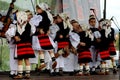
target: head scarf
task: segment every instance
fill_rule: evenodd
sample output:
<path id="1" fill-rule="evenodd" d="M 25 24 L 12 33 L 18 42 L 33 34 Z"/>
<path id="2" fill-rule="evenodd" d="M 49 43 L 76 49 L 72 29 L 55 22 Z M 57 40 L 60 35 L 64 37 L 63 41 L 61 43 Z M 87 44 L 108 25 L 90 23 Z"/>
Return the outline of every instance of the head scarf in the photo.
<path id="1" fill-rule="evenodd" d="M 28 18 L 27 13 L 23 11 L 19 11 L 18 13 L 17 11 L 17 30 L 20 35 L 25 31 L 25 27 L 27 23 Z"/>
<path id="2" fill-rule="evenodd" d="M 39 3 L 38 5 L 44 12 L 45 10 L 47 14 L 49 19 L 50 19 L 51 23 L 52 25 L 53 23 L 53 17 L 51 13 L 49 12 L 51 11 L 49 6 L 47 5 L 49 4 L 43 3 Z"/>
<path id="3" fill-rule="evenodd" d="M 65 13 L 60 13 L 59 15 L 62 19 L 63 20 L 64 28 L 65 28 L 69 27 L 72 31 L 73 28 L 70 22 L 69 16 Z"/>

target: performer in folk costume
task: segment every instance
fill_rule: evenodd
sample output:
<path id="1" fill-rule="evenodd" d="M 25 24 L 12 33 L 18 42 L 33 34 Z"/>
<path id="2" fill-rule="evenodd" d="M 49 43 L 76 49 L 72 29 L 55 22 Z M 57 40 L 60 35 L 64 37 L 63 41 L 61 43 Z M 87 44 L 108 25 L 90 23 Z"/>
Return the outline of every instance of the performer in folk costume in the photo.
<path id="1" fill-rule="evenodd" d="M 80 36 L 73 31 L 71 31 L 69 35 L 70 39 L 70 51 L 74 56 L 74 60 L 73 58 L 74 64 L 72 64 L 74 67 L 74 74 L 78 73 L 79 71 L 78 57 L 77 47 L 80 42 Z M 71 20 L 71 24 L 78 23 L 76 20 Z"/>
<path id="2" fill-rule="evenodd" d="M 115 34 L 114 30 L 111 26 L 111 21 L 107 19 L 106 19 L 101 22 L 101 26 L 104 25 L 106 26 L 103 26 L 103 28 L 105 31 L 105 35 L 108 40 L 109 44 L 108 43 L 109 47 L 108 48 L 110 55 L 113 67 L 113 73 L 116 73 L 117 71 L 116 63 L 114 59 L 114 57 L 116 54 L 116 50 L 114 44 L 115 38 Z"/>
<path id="3" fill-rule="evenodd" d="M 36 63 L 36 67 L 35 70 L 37 70 L 38 65 L 38 61 L 39 55 L 38 51 L 34 49 L 33 44 L 34 44 L 33 40 L 32 41 L 32 46 L 34 51 L 35 57 L 36 58 L 29 58 L 29 59 L 31 66 L 32 69 L 34 63 L 35 65 Z M 31 19 L 33 16 L 32 12 L 29 10 L 24 11 L 27 13 L 28 18 L 28 22 L 32 24 L 31 21 Z M 32 39 L 35 37 L 33 36 L 32 36 Z"/>
<path id="4" fill-rule="evenodd" d="M 95 44 L 99 43 L 100 41 L 101 34 L 100 34 L 99 30 L 96 26 L 96 19 L 94 15 L 90 15 L 89 18 L 89 25 L 91 33 L 93 37 L 92 42 L 90 49 L 92 58 L 92 62 L 90 62 L 91 72 L 90 70 L 91 74 L 97 74 L 96 69 L 100 63 L 100 58 L 101 57 L 97 56 L 97 50 L 95 46 Z"/>
<path id="5" fill-rule="evenodd" d="M 27 21 L 28 19 L 26 12 L 22 11 L 18 11 L 16 15 L 17 15 L 17 22 L 14 32 L 13 31 L 14 35 L 13 37 L 15 41 L 14 43 L 16 44 L 17 51 L 16 49 L 17 54 L 18 66 L 18 75 L 13 78 L 16 79 L 20 79 L 24 78 L 28 79 L 30 78 L 30 72 L 31 68 L 30 67 L 29 58 L 31 58 L 35 57 L 32 47 L 32 42 L 31 44 L 32 40 L 31 42 L 32 38 L 32 36 L 34 33 L 36 29 L 35 30 L 35 26 L 34 26 Z M 25 61 L 26 71 L 25 75 L 23 78 L 22 72 L 23 74 L 23 60 Z"/>
<path id="6" fill-rule="evenodd" d="M 49 30 L 50 25 L 53 23 L 53 18 L 49 11 L 46 9 L 48 9 L 48 5 L 45 3 L 41 3 L 36 6 L 37 15 L 35 16 L 38 16 L 38 19 L 41 19 L 36 22 L 36 21 L 34 22 L 38 24 L 36 25 L 35 23 L 37 30 L 35 34 L 38 38 L 37 41 L 38 39 L 39 44 L 38 44 L 35 46 L 40 48 L 38 48 L 40 57 L 40 63 L 39 70 L 43 70 L 46 66 L 44 59 L 45 59 L 44 56 L 44 52 L 46 49 L 49 53 L 51 57 L 52 61 L 52 68 L 55 68 L 56 64 L 57 64 L 55 60 L 54 52 L 53 51 L 54 47 L 54 43 L 50 36 L 49 35 L 50 31 Z M 33 19 L 35 18 L 34 16 Z"/>
<path id="7" fill-rule="evenodd" d="M 84 26 L 80 26 L 80 25 L 77 21 L 72 23 L 73 27 L 73 32 L 77 34 L 78 34 L 80 39 L 79 38 L 80 42 L 77 46 L 78 57 L 78 61 L 80 70 L 78 74 L 76 74 L 80 76 L 84 74 L 86 75 L 90 75 L 89 70 L 90 72 L 90 68 L 88 63 L 92 61 L 91 56 L 90 50 L 89 49 L 91 45 L 91 41 L 92 37 L 90 37 L 90 36 L 87 32 L 88 28 Z M 85 73 L 83 73 L 83 67 L 85 64 Z"/>
<path id="8" fill-rule="evenodd" d="M 69 46 L 69 55 L 68 56 L 63 58 L 64 59 L 64 63 L 65 67 L 64 65 L 63 70 L 65 72 L 69 72 L 69 75 L 74 75 L 74 73 L 76 73 L 79 69 L 78 70 L 79 66 L 78 61 L 77 49 L 76 51 L 77 47 L 77 46 L 80 42 L 78 34 L 74 33 L 75 32 L 70 31 L 69 36 L 70 43 Z M 73 23 L 75 20 L 71 20 L 70 23 L 71 23 Z M 72 30 L 73 28 L 73 27 L 70 29 Z M 71 24 L 71 26 L 73 25 Z"/>
<path id="9" fill-rule="evenodd" d="M 109 49 L 109 41 L 107 35 L 108 35 L 105 30 L 104 28 L 106 27 L 106 22 L 105 24 L 104 19 L 102 19 L 99 21 L 99 25 L 100 29 L 99 30 L 101 35 L 100 42 L 95 44 L 99 55 L 100 55 L 101 59 L 101 63 L 100 68 L 101 68 L 100 73 L 97 74 L 109 74 L 109 70 L 107 60 L 111 59 L 110 58 Z"/>
<path id="10" fill-rule="evenodd" d="M 27 13 L 28 18 L 28 22 L 30 22 L 30 21 L 33 16 L 32 12 L 29 10 L 24 11 Z"/>
<path id="11" fill-rule="evenodd" d="M 63 57 L 67 57 L 69 54 L 69 34 L 71 26 L 69 19 L 69 18 L 66 13 L 61 13 L 57 15 L 56 18 L 56 23 L 59 29 L 58 30 L 56 33 L 56 36 L 54 40 L 55 41 L 57 42 L 57 53 L 55 54 L 57 58 L 57 60 L 58 66 L 57 64 L 56 69 L 59 75 L 62 75 L 62 73 L 64 65 L 64 61 Z"/>
<path id="12" fill-rule="evenodd" d="M 49 30 L 50 28 L 50 34 L 49 35 L 52 39 L 53 40 L 54 40 L 56 36 L 56 32 L 60 29 L 59 28 L 56 23 L 57 21 L 56 16 L 53 15 L 53 23 L 50 27 Z M 53 70 L 50 65 L 50 69 L 50 76 L 55 76 L 56 74 L 55 70 L 56 71 L 58 70 L 56 68 L 58 64 L 59 66 L 59 64 L 57 60 L 56 54 L 57 48 L 57 43 L 55 42 L 54 52 L 55 54 L 56 61 L 57 63 L 56 67 L 54 68 Z M 50 63 L 51 65 L 51 62 Z"/>
<path id="13" fill-rule="evenodd" d="M 59 29 L 58 25 L 57 24 L 57 16 L 53 15 L 53 23 L 50 27 L 50 37 L 54 40 L 56 36 L 56 34 Z"/>
<path id="14" fill-rule="evenodd" d="M 16 16 L 13 16 L 15 17 L 11 16 L 14 17 L 11 19 L 13 19 L 12 22 L 14 23 L 11 23 L 8 29 L 5 34 L 6 37 L 8 41 L 8 43 L 10 50 L 10 57 L 9 55 L 10 63 L 10 75 L 9 75 L 12 79 L 16 74 L 17 76 L 17 69 L 18 63 L 16 58 L 15 60 L 15 54 L 17 54 L 16 51 L 16 43 L 15 45 L 13 37 L 15 33 L 13 32 L 15 32 L 16 24 L 17 20 L 16 22 Z M 12 15 L 17 15 L 15 14 L 17 13 L 15 10 L 15 13 L 14 11 Z M 13 67 L 13 65 L 14 65 L 14 66 Z"/>
<path id="15" fill-rule="evenodd" d="M 54 40 L 55 41 L 57 41 L 58 47 L 58 52 L 61 51 L 62 51 L 66 54 L 64 55 L 68 55 L 69 53 L 69 33 L 72 27 L 71 23 L 70 25 L 69 16 L 68 18 L 67 14 L 63 13 L 61 13 L 56 16 L 57 18 L 57 23 L 56 23 L 59 28 L 58 32 L 57 30 L 56 36 Z"/>

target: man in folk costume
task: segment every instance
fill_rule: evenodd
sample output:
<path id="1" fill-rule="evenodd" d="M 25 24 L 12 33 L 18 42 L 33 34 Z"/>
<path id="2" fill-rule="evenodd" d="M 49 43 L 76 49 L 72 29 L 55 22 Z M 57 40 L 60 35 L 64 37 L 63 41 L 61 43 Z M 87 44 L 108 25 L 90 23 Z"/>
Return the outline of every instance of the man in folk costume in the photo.
<path id="1" fill-rule="evenodd" d="M 64 65 L 64 61 L 63 57 L 67 57 L 69 54 L 69 34 L 71 26 L 70 21 L 69 23 L 69 18 L 66 13 L 61 13 L 56 16 L 56 20 L 57 22 L 56 23 L 59 29 L 56 33 L 56 36 L 54 40 L 55 41 L 57 42 L 57 53 L 55 54 L 57 57 L 57 61 L 58 65 L 56 67 L 57 70 L 59 70 L 58 74 L 59 72 L 59 75 L 63 75 L 60 73 L 62 73 Z"/>
<path id="2" fill-rule="evenodd" d="M 99 28 L 100 26 L 99 30 L 101 35 L 100 42 L 95 44 L 97 49 L 98 54 L 100 55 L 101 61 L 100 68 L 100 72 L 97 74 L 103 74 L 101 75 L 108 74 L 109 74 L 109 69 L 107 61 L 108 60 L 110 59 L 109 48 L 109 40 L 108 40 L 106 32 L 104 28 L 106 27 L 106 21 L 105 23 L 104 19 L 101 19 L 99 22 Z"/>
<path id="3" fill-rule="evenodd" d="M 81 76 L 85 74 L 86 75 L 90 75 L 90 71 L 89 73 L 90 69 L 89 64 L 88 63 L 92 61 L 91 56 L 90 50 L 89 49 L 91 45 L 91 41 L 92 37 L 90 37 L 90 36 L 87 32 L 88 28 L 84 26 L 79 26 L 81 25 L 77 22 L 73 22 L 75 23 L 72 23 L 73 27 L 73 32 L 77 34 L 78 34 L 78 35 L 80 39 L 79 38 L 80 41 L 78 45 L 77 46 L 78 60 L 80 72 L 79 70 L 78 74 L 75 75 Z M 85 71 L 83 74 L 83 67 L 85 64 Z"/>
<path id="4" fill-rule="evenodd" d="M 114 44 L 115 38 L 115 34 L 114 30 L 111 26 L 111 21 L 107 19 L 105 19 L 105 20 L 101 22 L 101 26 L 104 25 L 106 26 L 103 26 L 103 28 L 105 31 L 105 35 L 108 40 L 109 44 L 108 50 L 109 50 L 110 55 L 112 63 L 113 69 L 113 73 L 116 73 L 117 71 L 116 63 L 114 59 L 114 57 L 116 54 L 116 50 Z"/>
<path id="5" fill-rule="evenodd" d="M 16 24 L 17 20 L 16 22 L 16 17 L 13 17 L 12 23 L 10 25 L 8 29 L 5 34 L 6 37 L 8 41 L 8 43 L 10 50 L 10 57 L 9 55 L 10 61 L 10 75 L 9 75 L 12 79 L 16 74 L 17 76 L 17 69 L 18 63 L 16 58 L 15 60 L 15 54 L 17 54 L 16 51 L 16 44 L 14 42 L 13 36 L 16 34 L 14 33 L 16 28 Z M 13 12 L 12 16 L 13 15 L 16 15 L 17 12 Z M 14 65 L 14 66 L 13 67 L 13 65 Z"/>
<path id="6" fill-rule="evenodd" d="M 17 76 L 17 69 L 18 63 L 16 58 L 15 60 L 15 56 L 16 52 L 15 54 L 16 48 L 16 44 L 14 44 L 14 39 L 12 38 L 14 33 L 13 34 L 14 28 L 12 28 L 17 26 L 13 24 L 10 24 L 9 28 L 6 32 L 5 35 L 8 41 L 9 46 L 10 50 L 10 77 L 13 78 L 16 74 Z M 11 38 L 11 36 L 12 36 L 12 37 Z M 13 65 L 14 65 L 14 66 L 13 67 Z"/>
<path id="7" fill-rule="evenodd" d="M 40 64 L 39 69 L 40 71 L 44 69 L 46 66 L 44 59 L 45 59 L 44 54 L 45 49 L 47 51 L 48 51 L 51 57 L 52 61 L 52 68 L 56 68 L 55 67 L 57 63 L 56 64 L 53 48 L 54 50 L 54 43 L 50 36 L 49 35 L 50 31 L 49 30 L 50 25 L 53 23 L 53 18 L 51 14 L 47 9 L 48 9 L 48 5 L 45 3 L 41 3 L 36 6 L 37 16 L 41 17 L 39 21 L 36 22 L 38 22 L 36 26 L 37 30 L 35 34 L 38 38 L 39 39 L 37 39 L 39 44 L 37 44 L 39 48 L 38 47 L 40 58 Z M 34 20 L 34 17 L 33 18 Z"/>
<path id="8" fill-rule="evenodd" d="M 18 75 L 13 78 L 16 79 L 20 79 L 24 78 L 29 79 L 30 77 L 30 69 L 31 71 L 30 65 L 29 58 L 31 58 L 35 57 L 32 47 L 32 42 L 31 44 L 32 40 L 32 36 L 35 32 L 36 28 L 35 30 L 35 26 L 34 26 L 27 21 L 28 19 L 26 12 L 22 11 L 18 11 L 16 15 L 17 15 L 17 23 L 15 33 L 14 31 L 15 35 L 12 37 L 14 38 L 17 50 L 17 54 L 18 66 Z M 23 60 L 25 61 L 26 71 L 25 75 L 23 78 L 22 72 L 23 74 Z"/>
<path id="9" fill-rule="evenodd" d="M 90 31 L 93 33 L 91 33 L 93 37 L 92 44 L 90 48 L 91 53 L 92 57 L 92 62 L 90 62 L 91 72 L 90 70 L 91 74 L 97 74 L 96 69 L 100 63 L 99 59 L 100 61 L 100 57 L 98 56 L 97 55 L 97 50 L 95 46 L 95 44 L 100 42 L 100 39 L 101 35 L 98 28 L 96 28 L 96 19 L 94 15 L 90 15 L 89 18 L 89 23 Z"/>

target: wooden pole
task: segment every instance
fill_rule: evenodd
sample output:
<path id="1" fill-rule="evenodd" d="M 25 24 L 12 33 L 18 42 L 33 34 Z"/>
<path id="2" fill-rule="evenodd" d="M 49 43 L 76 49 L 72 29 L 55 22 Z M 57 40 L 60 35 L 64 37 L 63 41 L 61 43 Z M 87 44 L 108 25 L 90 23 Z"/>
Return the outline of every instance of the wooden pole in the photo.
<path id="1" fill-rule="evenodd" d="M 106 0 L 104 0 L 104 7 L 103 18 L 106 19 Z"/>

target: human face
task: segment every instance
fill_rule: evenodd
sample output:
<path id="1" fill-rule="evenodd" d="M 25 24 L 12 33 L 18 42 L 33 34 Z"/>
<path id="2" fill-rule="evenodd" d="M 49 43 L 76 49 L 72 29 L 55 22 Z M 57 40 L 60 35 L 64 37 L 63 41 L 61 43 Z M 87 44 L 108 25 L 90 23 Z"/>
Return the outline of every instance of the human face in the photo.
<path id="1" fill-rule="evenodd" d="M 63 21 L 61 17 L 59 16 L 58 15 L 56 20 L 58 24 L 59 23 Z"/>
<path id="2" fill-rule="evenodd" d="M 37 14 L 38 13 L 42 13 L 43 11 L 37 4 L 36 9 Z"/>
<path id="3" fill-rule="evenodd" d="M 96 23 L 96 20 L 95 19 L 91 19 L 90 21 L 89 19 L 89 24 L 93 27 L 95 27 Z"/>
<path id="4" fill-rule="evenodd" d="M 31 14 L 29 15 L 28 16 L 28 21 L 30 21 L 30 19 L 34 16 Z"/>
<path id="5" fill-rule="evenodd" d="M 26 12 L 28 17 L 28 21 L 30 21 L 30 20 L 33 16 L 32 11 L 31 13 L 28 9 L 27 11 L 24 12 Z"/>
<path id="6" fill-rule="evenodd" d="M 72 24 L 73 28 L 73 30 L 77 32 L 81 32 L 82 30 L 81 25 L 80 27 L 79 23 L 76 22 Z"/>

